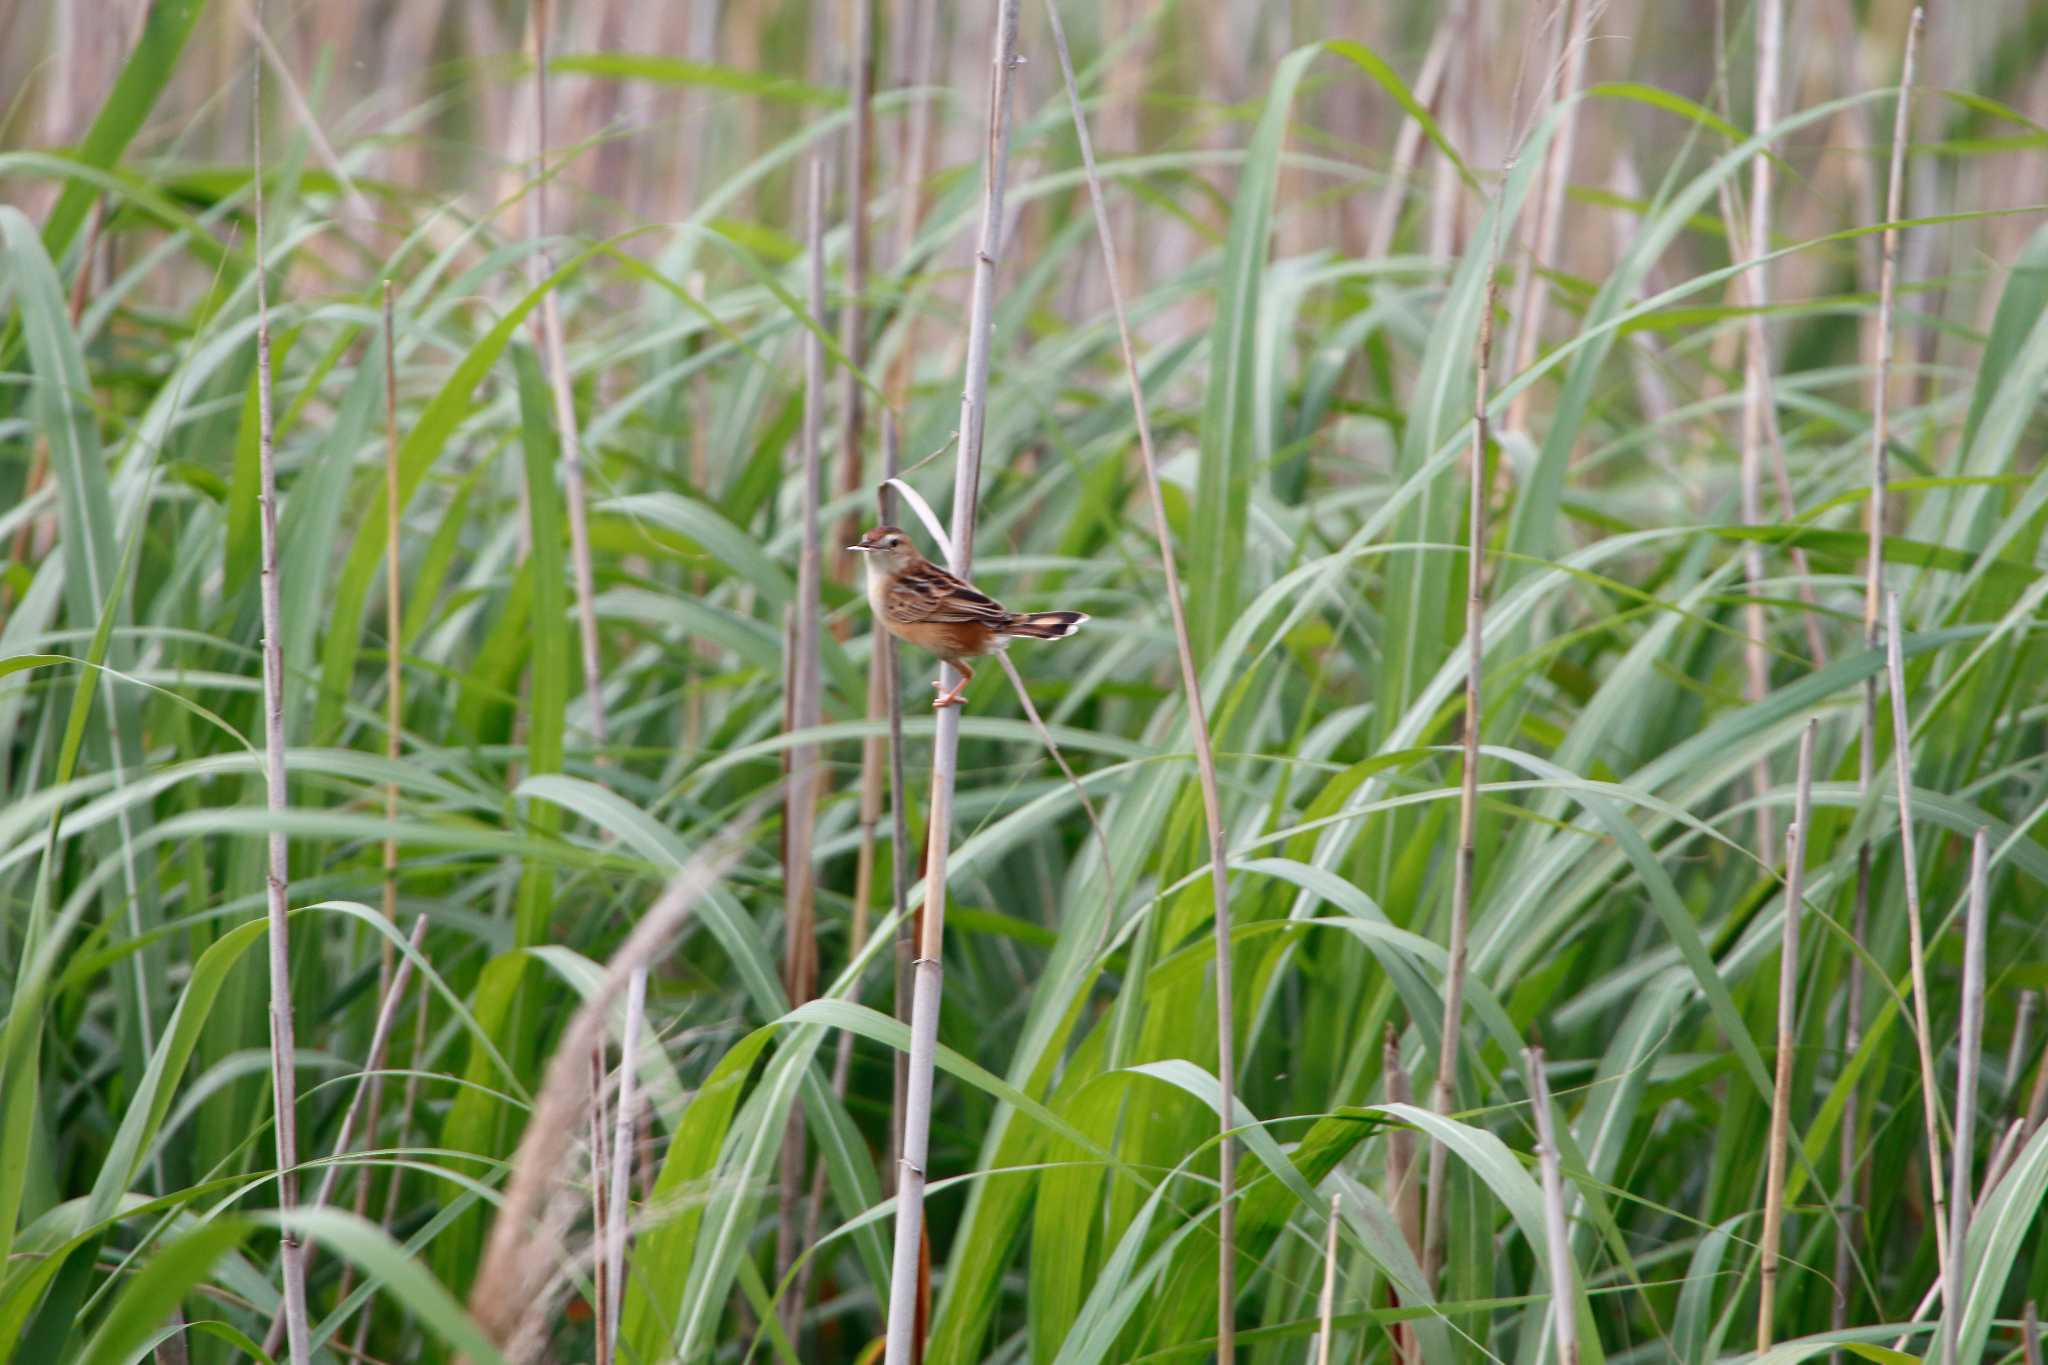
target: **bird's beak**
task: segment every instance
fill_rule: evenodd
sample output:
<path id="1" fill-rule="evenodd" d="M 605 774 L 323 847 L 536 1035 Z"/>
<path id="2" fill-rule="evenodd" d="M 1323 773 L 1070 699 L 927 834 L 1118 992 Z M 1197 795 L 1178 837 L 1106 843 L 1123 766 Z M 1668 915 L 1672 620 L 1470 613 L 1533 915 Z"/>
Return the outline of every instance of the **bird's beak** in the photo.
<path id="1" fill-rule="evenodd" d="M 862 544 L 856 544 L 845 547 L 848 551 L 866 552 L 870 551 L 872 547 Z"/>

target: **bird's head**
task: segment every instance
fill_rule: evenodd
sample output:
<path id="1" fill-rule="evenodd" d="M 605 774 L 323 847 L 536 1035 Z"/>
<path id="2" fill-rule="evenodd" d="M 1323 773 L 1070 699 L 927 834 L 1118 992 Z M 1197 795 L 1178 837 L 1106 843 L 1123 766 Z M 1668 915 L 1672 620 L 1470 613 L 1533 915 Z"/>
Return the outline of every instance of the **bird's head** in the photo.
<path id="1" fill-rule="evenodd" d="M 895 526 L 884 525 L 870 530 L 863 535 L 860 541 L 847 548 L 871 556 L 871 562 L 879 569 L 892 572 L 898 572 L 911 566 L 916 560 L 918 553 L 905 533 Z"/>

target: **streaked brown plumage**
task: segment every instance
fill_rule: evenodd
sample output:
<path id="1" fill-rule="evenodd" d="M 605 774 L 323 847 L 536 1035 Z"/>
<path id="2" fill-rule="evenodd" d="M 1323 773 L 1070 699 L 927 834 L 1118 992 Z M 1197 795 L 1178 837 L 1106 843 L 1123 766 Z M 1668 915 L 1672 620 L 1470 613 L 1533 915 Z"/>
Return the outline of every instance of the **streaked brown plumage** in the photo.
<path id="1" fill-rule="evenodd" d="M 965 660 L 1007 648 L 1010 638 L 1058 639 L 1071 635 L 1090 617 L 1074 610 L 1015 614 L 964 581 L 925 559 L 897 526 L 882 526 L 869 531 L 849 549 L 867 554 L 868 597 L 876 618 L 890 633 L 941 658 L 960 672 L 961 682 L 935 699 L 934 708 L 961 704 L 961 694 L 974 672 Z"/>

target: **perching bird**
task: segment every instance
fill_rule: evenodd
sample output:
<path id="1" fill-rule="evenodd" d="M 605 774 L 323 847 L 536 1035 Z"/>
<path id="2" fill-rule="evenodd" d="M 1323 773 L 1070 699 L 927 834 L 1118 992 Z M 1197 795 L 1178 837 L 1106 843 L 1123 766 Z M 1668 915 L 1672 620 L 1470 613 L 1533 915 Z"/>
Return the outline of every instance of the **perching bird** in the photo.
<path id="1" fill-rule="evenodd" d="M 877 619 L 891 634 L 938 656 L 961 673 L 960 683 L 934 700 L 935 709 L 962 704 L 961 693 L 974 674 L 966 660 L 1006 648 L 1011 638 L 1059 639 L 1073 634 L 1088 615 L 1074 611 L 1012 613 L 977 589 L 924 558 L 897 526 L 882 526 L 869 531 L 850 550 L 867 553 L 868 599 Z"/>

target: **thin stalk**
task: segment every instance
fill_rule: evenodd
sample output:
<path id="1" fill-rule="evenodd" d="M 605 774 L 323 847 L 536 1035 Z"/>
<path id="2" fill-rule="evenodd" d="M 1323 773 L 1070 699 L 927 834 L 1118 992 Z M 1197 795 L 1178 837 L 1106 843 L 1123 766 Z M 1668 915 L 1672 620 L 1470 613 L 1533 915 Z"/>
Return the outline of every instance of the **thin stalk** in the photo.
<path id="1" fill-rule="evenodd" d="M 608 1325 L 612 1310 L 612 1288 L 608 1280 L 608 1259 L 604 1254 L 609 1224 L 608 1190 L 605 1131 L 607 1118 L 605 1097 L 607 1073 L 604 1038 L 601 1034 L 593 1043 L 588 1055 L 591 1102 L 588 1109 L 589 1190 L 595 1245 L 591 1264 L 593 1348 L 596 1365 L 610 1365 Z"/>
<path id="2" fill-rule="evenodd" d="M 1389 1129 L 1386 1136 L 1385 1199 L 1410 1254 L 1421 1263 L 1421 1214 L 1413 1129 L 1398 1125 Z M 1409 1074 L 1401 1061 L 1398 1034 L 1390 1021 L 1383 1032 L 1382 1068 L 1388 1104 L 1412 1103 L 1412 1088 Z M 1390 1327 L 1395 1359 L 1401 1365 L 1415 1365 L 1418 1360 L 1413 1330 L 1407 1323 L 1394 1323 Z"/>
<path id="3" fill-rule="evenodd" d="M 2035 1302 L 2030 1299 L 2024 1304 L 2021 1333 L 2021 1341 L 2025 1365 L 2042 1365 L 2041 1332 Z"/>
<path id="4" fill-rule="evenodd" d="M 645 969 L 630 974 L 621 1051 L 618 1110 L 612 1154 L 605 1251 L 606 1280 L 612 1291 L 608 1304 L 610 1314 L 603 1335 L 608 1354 L 616 1358 L 623 1295 L 625 1250 L 628 1224 L 629 1185 L 636 1127 L 638 1044 L 644 1026 L 647 979 Z"/>
<path id="5" fill-rule="evenodd" d="M 1900 828 L 1900 849 L 1908 915 L 1910 965 L 1916 1039 L 1921 1076 L 1922 1106 L 1939 1266 L 1945 1282 L 1951 1256 L 1946 1199 L 1942 1169 L 1936 1071 L 1932 1050 L 1925 962 L 1925 949 L 1911 798 L 1911 731 L 1907 716 L 1897 593 L 1887 593 L 1887 630 L 1888 684 L 1894 728 L 1894 759 Z"/>
<path id="6" fill-rule="evenodd" d="M 866 394 L 861 381 L 867 341 L 862 304 L 867 287 L 868 245 L 868 193 L 873 135 L 872 98 L 874 79 L 874 0 L 854 0 L 854 55 L 849 76 L 854 110 L 847 141 L 848 210 L 847 289 L 841 312 L 841 345 L 847 359 L 841 398 L 841 494 L 854 494 L 861 485 Z M 867 940 L 881 805 L 882 740 L 877 734 L 862 741 L 858 805 L 859 845 L 857 851 L 849 948 L 856 953 Z M 870 721 L 880 718 L 886 664 L 880 644 L 888 632 L 877 632 L 868 677 L 866 716 Z M 834 535 L 838 579 L 846 582 L 852 575 L 850 546 L 860 532 L 851 504 Z M 833 1092 L 843 1101 L 850 1076 L 854 1035 L 844 1030 L 837 1041 L 832 1077 Z M 824 1174 L 822 1164 L 813 1176 L 808 1227 L 814 1232 L 821 1216 Z M 803 1274 L 807 1284 L 811 1263 L 807 1260 Z"/>
<path id="7" fill-rule="evenodd" d="M 328 1204 L 343 1168 L 343 1159 L 353 1148 L 358 1123 L 370 1106 L 370 1097 L 384 1068 L 390 1039 L 413 966 L 412 954 L 403 958 L 382 993 L 361 1080 L 345 1114 L 317 1191 L 307 1207 L 317 1208 Z M 274 1317 L 264 1342 L 264 1354 L 273 1356 L 286 1330 L 285 1316 L 281 1313 Z M 409 938 L 412 953 L 418 953 L 427 924 L 425 915 L 417 917 Z M 375 1121 L 373 1113 L 362 1131 L 373 1134 Z M 359 1188 L 368 1188 L 367 1173 Z M 346 1271 L 341 1297 L 346 1297 Z M 305 1259 L 310 1266 L 309 1251 Z"/>
<path id="8" fill-rule="evenodd" d="M 270 1038 L 279 1211 L 289 1217 L 298 1204 L 295 1047 L 288 930 L 288 847 L 281 820 L 289 804 L 284 709 L 276 467 L 263 184 L 261 65 L 252 71 L 252 175 L 257 323 L 262 650 L 265 723 L 266 808 L 274 823 L 268 838 L 267 914 L 270 986 Z M 310 1325 L 307 1313 L 304 1248 L 297 1234 L 288 1228 L 280 1236 L 280 1257 L 286 1330 L 292 1365 L 309 1365 Z"/>
<path id="9" fill-rule="evenodd" d="M 1047 0 L 1046 8 L 1068 98 L 1104 260 L 1105 273 L 1133 406 L 1154 530 L 1165 579 L 1165 594 L 1174 630 L 1182 690 L 1192 730 L 1208 838 L 1215 954 L 1219 1085 L 1222 1113 L 1219 1145 L 1217 1358 L 1226 1365 L 1235 1359 L 1234 1308 L 1236 1293 L 1234 1114 L 1236 1093 L 1227 832 L 1223 820 L 1212 738 L 1202 698 L 1140 374 L 1131 335 L 1114 240 L 1056 0 Z"/>
<path id="10" fill-rule="evenodd" d="M 1898 250 L 1912 79 L 1924 12 L 1916 6 L 1907 29 L 1893 129 L 1886 210 L 1879 266 L 1876 360 L 1871 397 L 1872 416 L 1863 628 L 1866 649 L 1879 646 L 1879 615 L 1883 589 L 1882 550 L 1887 497 L 1889 397 Z M 1864 979 L 1861 948 L 1867 940 L 1872 862 L 1872 847 L 1867 839 L 1858 848 L 1851 930 L 1843 1056 L 1854 1056 L 1862 1042 Z M 1839 1217 L 1834 1274 L 1835 1300 L 1831 1323 L 1837 1331 L 1848 1326 L 1848 1295 L 1856 1249 L 1856 1221 L 1846 1206 Z M 1874 785 L 1877 732 L 1877 681 L 1874 674 L 1863 682 L 1858 774 L 1859 804 L 1868 805 Z M 1860 1104 L 1852 1087 L 1844 1105 L 1838 1151 L 1838 1186 L 1844 1199 L 1857 1187 Z"/>
<path id="11" fill-rule="evenodd" d="M 868 197 L 874 127 L 872 108 L 875 67 L 873 27 L 875 0 L 852 0 L 853 50 L 848 83 L 852 115 L 846 142 L 847 207 L 846 292 L 840 315 L 840 342 L 846 359 L 841 390 L 839 458 L 840 470 L 839 494 L 848 498 L 861 488 L 864 462 L 866 329 L 862 302 L 866 293 L 869 248 Z M 859 528 L 850 503 L 835 535 L 836 578 L 844 583 L 853 577 L 852 552 L 844 548 L 858 538 Z"/>
<path id="12" fill-rule="evenodd" d="M 608 738 L 594 597 L 594 578 L 589 540 L 585 477 L 581 459 L 579 429 L 567 368 L 557 290 L 550 289 L 541 300 L 536 324 L 543 366 L 550 384 L 559 439 L 579 628 L 582 668 L 590 732 L 602 764 Z M 534 177 L 527 194 L 528 231 L 532 246 L 526 264 L 529 287 L 538 287 L 548 274 L 548 139 L 547 66 L 548 0 L 534 0 Z"/>
<path id="13" fill-rule="evenodd" d="M 1760 1355 L 1771 1347 L 1784 1216 L 1786 1159 L 1789 1128 L 1798 999 L 1797 990 L 1800 923 L 1803 903 L 1816 721 L 1809 721 L 1801 737 L 1798 759 L 1794 820 L 1786 835 L 1787 886 L 1784 905 L 1778 995 L 1778 1023 L 1773 1096 L 1767 1152 L 1767 1185 L 1760 1253 L 1760 1293 L 1757 1324 L 1757 1351 Z"/>
<path id="14" fill-rule="evenodd" d="M 1550 1318 L 1560 1365 L 1577 1365 L 1579 1353 L 1571 1279 L 1573 1274 L 1562 1177 L 1543 1050 L 1533 1046 L 1524 1053 L 1530 1079 L 1534 1118 L 1538 1140 L 1537 1154 L 1542 1188 L 1551 1292 Z"/>
<path id="15" fill-rule="evenodd" d="M 893 635 L 878 631 L 873 663 L 888 721 L 892 908 L 895 919 L 893 1013 L 907 1028 L 910 1020 L 917 927 L 907 909 L 911 864 L 902 735 L 902 666 L 899 646 Z M 922 187 L 930 154 L 932 120 L 929 99 L 917 99 L 904 119 L 898 159 L 896 236 L 892 247 L 895 269 L 907 273 L 921 216 Z M 876 493 L 880 524 L 894 524 L 896 499 L 890 481 L 899 473 L 901 437 L 898 415 L 906 403 L 916 349 L 917 313 L 905 311 L 900 347 L 887 380 L 888 401 L 881 410 L 882 480 Z M 904 0 L 894 31 L 897 80 L 912 89 L 928 86 L 936 63 L 937 17 L 933 0 Z M 889 1163 L 883 1179 L 888 1194 L 896 1193 L 908 1080 L 908 1054 L 898 1050 L 893 1057 Z M 864 752 L 864 791 L 868 771 Z"/>
<path id="16" fill-rule="evenodd" d="M 1760 310 L 1768 296 L 1764 264 L 1759 258 L 1767 245 L 1770 207 L 1771 171 L 1769 156 L 1759 155 L 1753 159 L 1747 242 L 1741 246 L 1750 261 L 1742 278 L 1747 302 L 1752 310 L 1745 336 L 1745 391 L 1741 418 L 1739 499 L 1741 521 L 1746 527 L 1763 524 L 1761 484 L 1770 388 L 1769 366 Z M 1752 705 L 1760 704 L 1769 689 L 1766 613 L 1761 601 L 1763 558 L 1761 546 L 1752 541 L 1742 548 L 1748 600 L 1744 607 L 1744 649 L 1747 698 Z M 1757 62 L 1754 125 L 1760 131 L 1775 123 L 1780 45 L 1783 25 L 1782 0 L 1759 0 L 1756 17 Z M 1768 761 L 1760 756 L 1752 768 L 1752 784 L 1756 798 L 1756 847 L 1765 858 L 1777 844 L 1774 814 L 1762 799 L 1772 784 Z"/>
<path id="17" fill-rule="evenodd" d="M 1341 1192 L 1332 1195 L 1326 1230 L 1322 1284 L 1319 1300 L 1319 1328 L 1316 1353 L 1316 1365 L 1331 1365 L 1334 1330 L 1334 1310 L 1338 1231 L 1341 1218 Z"/>
<path id="18" fill-rule="evenodd" d="M 826 398 L 825 354 L 822 339 L 812 330 L 804 338 L 805 391 L 800 449 L 800 539 L 795 623 L 790 672 L 790 730 L 796 734 L 808 734 L 821 724 L 821 570 L 820 537 L 821 431 Z M 818 744 L 804 740 L 789 750 L 789 781 L 784 794 L 785 986 L 792 1008 L 813 997 L 817 978 L 815 833 L 822 769 Z M 776 1276 L 780 1284 L 802 1251 L 805 1210 L 805 1121 L 802 1106 L 791 1106 L 783 1145 Z M 816 318 L 825 307 L 824 256 L 825 178 L 823 160 L 813 159 L 808 174 L 807 242 L 809 307 Z M 793 1293 L 780 1305 L 783 1331 L 795 1343 L 801 1330 L 802 1293 Z"/>
<path id="19" fill-rule="evenodd" d="M 888 721 L 888 758 L 891 818 L 892 913 L 895 919 L 893 1013 L 900 1023 L 909 1024 L 912 989 L 912 966 L 915 955 L 915 927 L 907 911 L 910 861 L 902 719 L 900 651 L 894 635 L 879 631 L 875 657 L 882 662 L 882 695 Z M 882 456 L 885 479 L 877 494 L 881 524 L 893 524 L 895 500 L 890 481 L 894 479 L 900 458 L 900 437 L 894 411 L 884 407 L 881 417 Z M 891 1113 L 900 1121 L 890 1124 L 888 1169 L 884 1177 L 889 1193 L 894 1195 L 902 1139 L 900 1117 L 904 1112 L 908 1070 L 908 1056 L 899 1050 L 894 1057 Z"/>
<path id="20" fill-rule="evenodd" d="M 382 311 L 386 388 L 385 499 L 386 525 L 386 688 L 386 758 L 395 765 L 401 755 L 402 700 L 401 639 L 403 611 L 401 602 L 399 452 L 396 406 L 395 330 L 392 281 L 386 279 L 382 287 Z M 398 785 L 395 778 L 386 781 L 384 812 L 388 829 L 382 845 L 382 907 L 387 924 L 396 924 L 398 851 L 396 828 L 398 813 Z M 394 950 L 389 939 L 384 938 L 380 956 L 380 988 L 388 986 L 394 967 Z M 372 1094 L 372 1126 L 381 1088 L 381 1084 Z"/>
<path id="21" fill-rule="evenodd" d="M 1473 437 L 1470 459 L 1467 519 L 1466 667 L 1459 817 L 1459 841 L 1454 869 L 1443 1026 L 1432 1107 L 1446 1116 L 1455 1110 L 1471 907 L 1476 860 L 1477 787 L 1482 708 L 1484 599 L 1483 560 L 1485 534 L 1485 448 L 1489 433 L 1487 409 L 1495 310 L 1497 303 L 1501 224 L 1496 219 L 1477 347 Z M 1431 1141 L 1422 1264 L 1425 1285 L 1435 1286 L 1442 1267 L 1447 1206 L 1448 1150 L 1441 1141 Z"/>
<path id="22" fill-rule="evenodd" d="M 1563 75 L 1558 99 L 1568 106 L 1561 126 L 1545 151 L 1540 192 L 1527 265 L 1519 282 L 1512 318 L 1516 336 L 1511 374 L 1526 372 L 1536 358 L 1549 297 L 1540 277 L 1540 270 L 1554 259 L 1574 154 L 1578 112 L 1577 95 L 1583 81 L 1590 38 L 1581 29 L 1590 27 L 1587 9 L 1595 0 L 1566 0 L 1563 30 Z M 1505 425 L 1509 431 L 1525 431 L 1526 413 L 1534 391 L 1533 386 L 1519 391 L 1510 403 Z"/>
<path id="23" fill-rule="evenodd" d="M 910 1365 L 918 1351 L 920 1257 L 924 1244 L 924 1205 L 939 1008 L 946 876 L 956 771 L 960 707 L 939 709 L 934 743 L 923 911 L 913 977 L 910 1051 L 905 1088 L 885 1365 Z M 949 567 L 960 578 L 970 577 L 989 376 L 995 287 L 1009 149 L 1013 76 L 1017 63 L 1018 0 L 1001 0 L 993 26 L 983 190 L 970 300 Z M 953 669 L 942 665 L 940 683 L 951 685 Z"/>
<path id="24" fill-rule="evenodd" d="M 1972 1160 L 1982 1046 L 1982 1030 L 1985 1000 L 1985 944 L 1987 908 L 1988 835 L 1981 827 L 1974 836 L 1966 921 L 1955 1121 L 1952 1151 L 1950 1254 L 1944 1273 L 1943 1365 L 1957 1365 L 1963 1304 L 1966 1299 L 1963 1254 L 1971 1213 Z"/>
<path id="25" fill-rule="evenodd" d="M 288 62 L 272 41 L 261 23 L 257 11 L 263 0 L 246 1 L 238 6 L 243 23 L 258 47 L 261 59 L 271 68 L 293 116 L 299 123 L 315 156 L 332 176 L 342 192 L 350 215 L 360 225 L 373 221 L 374 210 L 358 189 L 321 127 L 318 120 L 292 75 Z"/>
<path id="26" fill-rule="evenodd" d="M 424 1069 L 431 993 L 421 991 L 416 1009 L 412 1056 L 413 1065 L 409 1069 L 394 1132 L 394 1147 L 403 1146 L 417 1100 L 421 1074 Z M 395 1222 L 403 1181 L 403 1172 L 394 1167 L 387 1182 L 384 1206 L 379 1225 L 388 1230 Z M 364 1356 L 372 1316 L 367 1302 L 358 1315 L 350 1353 L 359 1360 Z"/>
<path id="27" fill-rule="evenodd" d="M 387 619 L 386 670 L 386 757 L 395 765 L 400 755 L 402 692 L 400 663 L 402 610 L 400 605 L 398 535 L 400 517 L 396 407 L 395 336 L 392 281 L 382 281 L 382 323 L 386 386 L 385 403 L 386 429 L 385 471 L 386 513 L 386 615 Z M 397 783 L 395 778 L 384 783 L 386 833 L 382 848 L 382 904 L 386 923 L 395 927 L 397 895 Z M 365 1132 L 376 1133 L 381 1123 L 384 1081 L 381 1068 L 371 1072 Z M 396 952 L 389 937 L 379 937 L 379 999 L 390 993 Z M 355 1189 L 353 1210 L 359 1218 L 366 1213 L 372 1183 L 367 1172 Z M 354 1268 L 352 1262 L 343 1266 L 341 1298 L 345 1298 Z M 396 1180 L 395 1170 L 386 1179 Z"/>

